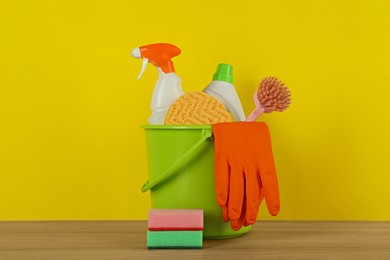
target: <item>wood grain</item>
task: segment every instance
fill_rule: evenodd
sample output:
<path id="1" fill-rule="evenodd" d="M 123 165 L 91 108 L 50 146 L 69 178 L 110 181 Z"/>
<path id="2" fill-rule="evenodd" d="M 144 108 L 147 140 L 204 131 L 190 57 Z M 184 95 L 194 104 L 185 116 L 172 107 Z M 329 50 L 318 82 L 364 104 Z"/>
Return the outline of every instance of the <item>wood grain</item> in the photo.
<path id="1" fill-rule="evenodd" d="M 237 238 L 221 240 L 205 240 L 203 249 L 183 249 L 147 250 L 146 245 L 146 233 L 147 225 L 146 221 L 67 221 L 61 222 L 53 221 L 51 222 L 0 222 L 0 259 L 135 259 L 296 259 L 390 259 L 390 222 L 330 222 L 260 221 L 256 223 L 248 234 Z"/>

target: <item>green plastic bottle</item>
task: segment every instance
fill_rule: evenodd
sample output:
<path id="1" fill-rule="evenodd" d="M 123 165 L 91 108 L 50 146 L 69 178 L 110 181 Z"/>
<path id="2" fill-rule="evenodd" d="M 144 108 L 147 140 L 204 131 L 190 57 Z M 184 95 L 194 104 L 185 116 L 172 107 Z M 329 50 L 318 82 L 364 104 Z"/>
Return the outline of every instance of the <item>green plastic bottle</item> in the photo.
<path id="1" fill-rule="evenodd" d="M 233 69 L 232 65 L 228 64 L 218 64 L 217 69 L 213 76 L 213 81 L 202 91 L 216 98 L 219 102 L 223 104 L 226 108 L 232 115 L 235 121 L 245 121 L 246 119 L 241 103 L 235 88 L 233 84 Z"/>

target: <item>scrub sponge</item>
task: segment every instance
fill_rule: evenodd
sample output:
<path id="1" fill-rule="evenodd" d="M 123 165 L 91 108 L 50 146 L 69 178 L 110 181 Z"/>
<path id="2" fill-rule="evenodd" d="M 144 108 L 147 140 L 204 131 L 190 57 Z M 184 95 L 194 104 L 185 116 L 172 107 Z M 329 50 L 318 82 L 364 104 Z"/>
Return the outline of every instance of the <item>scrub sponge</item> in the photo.
<path id="1" fill-rule="evenodd" d="M 202 248 L 203 240 L 203 231 L 147 231 L 147 247 L 150 248 Z"/>
<path id="2" fill-rule="evenodd" d="M 203 244 L 203 209 L 151 209 L 149 213 L 147 237 L 147 246 L 149 249 L 156 248 L 201 248 Z"/>
<path id="3" fill-rule="evenodd" d="M 184 94 L 175 101 L 170 107 L 165 117 L 164 122 L 165 125 L 177 125 L 200 124 L 212 124 L 226 122 L 231 122 L 231 117 L 229 113 L 225 107 L 215 98 L 207 93 L 199 92 L 189 92 Z"/>
<path id="4" fill-rule="evenodd" d="M 203 230 L 203 209 L 151 209 L 149 213 L 148 220 L 148 226 L 149 230 L 172 230 Z"/>

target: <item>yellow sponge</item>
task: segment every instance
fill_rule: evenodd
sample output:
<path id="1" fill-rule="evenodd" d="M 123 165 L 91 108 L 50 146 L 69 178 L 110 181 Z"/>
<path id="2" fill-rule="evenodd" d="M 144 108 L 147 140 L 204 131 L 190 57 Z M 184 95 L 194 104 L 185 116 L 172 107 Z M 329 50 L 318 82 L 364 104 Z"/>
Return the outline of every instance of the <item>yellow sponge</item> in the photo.
<path id="1" fill-rule="evenodd" d="M 217 99 L 206 93 L 202 92 L 188 92 L 183 95 L 174 102 L 169 109 L 164 120 L 164 124 L 168 125 L 205 124 L 212 124 L 226 122 L 231 122 L 231 117 L 229 113 L 226 109 Z"/>

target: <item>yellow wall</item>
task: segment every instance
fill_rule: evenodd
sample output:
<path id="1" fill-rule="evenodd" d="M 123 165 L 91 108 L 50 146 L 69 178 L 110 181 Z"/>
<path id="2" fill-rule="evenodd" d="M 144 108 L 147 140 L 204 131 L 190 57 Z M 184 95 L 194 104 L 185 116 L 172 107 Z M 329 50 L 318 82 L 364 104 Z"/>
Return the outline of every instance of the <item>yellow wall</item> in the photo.
<path id="1" fill-rule="evenodd" d="M 256 1 L 155 1 L 46 1 L 1 1 L 0 12 L 0 220 L 43 219 L 146 219 L 150 196 L 139 191 L 147 176 L 144 134 L 138 126 L 147 122 L 151 94 L 158 75 L 150 65 L 141 81 L 136 81 L 142 61 L 133 59 L 128 55 L 135 46 L 157 42 L 170 42 L 182 48 L 182 54 L 175 59 L 176 70 L 182 79 L 184 91 L 200 90 L 209 82 L 217 64 L 221 62 L 231 63 L 235 70 L 235 84 L 247 114 L 253 109 L 252 96 L 261 78 L 271 75 L 277 76 L 289 86 L 293 94 L 293 105 L 287 112 L 264 115 L 260 119 L 268 122 L 271 130 L 282 198 L 282 210 L 276 219 L 331 220 L 390 220 L 390 168 L 389 164 L 390 24 L 390 3 L 384 0 L 348 1 Z M 263 206 L 259 218 L 270 219 Z"/>

